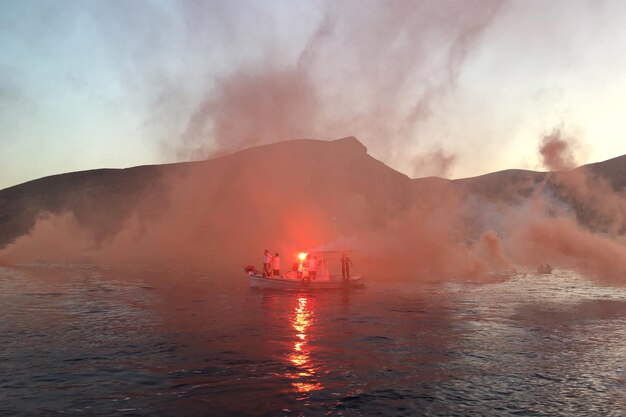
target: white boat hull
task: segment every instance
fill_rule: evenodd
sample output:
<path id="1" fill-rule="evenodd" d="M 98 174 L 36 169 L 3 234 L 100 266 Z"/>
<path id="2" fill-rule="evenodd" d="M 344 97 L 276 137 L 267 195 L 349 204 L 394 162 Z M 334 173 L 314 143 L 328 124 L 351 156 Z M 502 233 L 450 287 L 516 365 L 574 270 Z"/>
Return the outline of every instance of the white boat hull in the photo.
<path id="1" fill-rule="evenodd" d="M 315 289 L 330 289 L 349 288 L 363 286 L 362 275 L 351 276 L 349 280 L 345 281 L 340 277 L 319 277 L 314 280 L 304 280 L 294 277 L 282 275 L 274 277 L 263 277 L 262 275 L 250 273 L 249 278 L 250 286 L 260 288 L 285 289 L 294 289 L 298 290 Z"/>

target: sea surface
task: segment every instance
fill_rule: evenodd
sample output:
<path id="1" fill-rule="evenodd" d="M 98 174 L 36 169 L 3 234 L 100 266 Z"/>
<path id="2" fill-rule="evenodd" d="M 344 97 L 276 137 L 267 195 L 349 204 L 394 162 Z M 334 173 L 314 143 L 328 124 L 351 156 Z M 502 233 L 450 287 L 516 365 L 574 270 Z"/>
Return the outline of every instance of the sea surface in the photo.
<path id="1" fill-rule="evenodd" d="M 625 416 L 626 288 L 598 285 L 570 271 L 557 270 L 553 275 L 519 274 L 495 283 L 388 284 L 369 282 L 364 290 L 308 292 L 249 289 L 245 275 L 212 277 L 195 273 L 154 271 L 124 272 L 83 267 L 46 267 L 0 268 L 0 416 L 242 416 Z"/>

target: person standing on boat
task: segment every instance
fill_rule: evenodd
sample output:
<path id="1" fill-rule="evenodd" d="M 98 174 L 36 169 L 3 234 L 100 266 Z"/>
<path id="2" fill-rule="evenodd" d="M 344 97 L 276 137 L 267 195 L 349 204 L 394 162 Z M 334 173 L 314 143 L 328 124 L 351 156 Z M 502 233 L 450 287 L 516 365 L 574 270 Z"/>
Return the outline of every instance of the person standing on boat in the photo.
<path id="1" fill-rule="evenodd" d="M 350 266 L 352 266 L 352 262 L 350 258 L 345 255 L 347 254 L 343 253 L 341 259 L 342 270 L 342 274 L 343 280 L 345 280 L 346 281 L 350 279 Z"/>
<path id="2" fill-rule="evenodd" d="M 275 254 L 272 258 L 273 275 L 276 276 L 280 275 L 280 260 L 279 253 L 275 253 Z"/>
<path id="3" fill-rule="evenodd" d="M 267 248 L 264 252 L 263 265 L 263 277 L 267 277 L 271 275 L 271 258 L 272 258 Z"/>

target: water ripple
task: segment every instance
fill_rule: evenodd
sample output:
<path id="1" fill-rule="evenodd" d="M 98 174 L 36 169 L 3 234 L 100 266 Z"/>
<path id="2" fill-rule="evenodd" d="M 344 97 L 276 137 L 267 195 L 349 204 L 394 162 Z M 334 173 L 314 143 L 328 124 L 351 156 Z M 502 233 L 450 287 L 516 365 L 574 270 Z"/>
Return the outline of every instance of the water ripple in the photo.
<path id="1" fill-rule="evenodd" d="M 447 284 L 435 287 L 373 284 L 363 291 L 312 293 L 251 290 L 235 279 L 221 280 L 195 275 L 173 277 L 164 272 L 132 275 L 91 269 L 36 268 L 0 269 L 0 415 L 92 415 L 113 416 L 186 415 L 429 416 L 571 416 L 622 416 L 626 402 L 624 391 L 626 344 L 626 289 L 598 286 L 568 271 L 556 271 L 555 277 L 520 275 L 500 283 L 483 285 Z"/>

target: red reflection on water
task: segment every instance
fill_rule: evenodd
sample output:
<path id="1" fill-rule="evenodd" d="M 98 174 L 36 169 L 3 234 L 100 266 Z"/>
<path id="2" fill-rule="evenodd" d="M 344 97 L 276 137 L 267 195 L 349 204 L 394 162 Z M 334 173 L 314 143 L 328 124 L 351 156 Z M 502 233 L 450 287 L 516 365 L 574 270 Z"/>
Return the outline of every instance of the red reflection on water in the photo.
<path id="1" fill-rule="evenodd" d="M 297 303 L 294 313 L 290 318 L 292 326 L 296 332 L 296 340 L 294 341 L 293 348 L 288 357 L 289 361 L 298 368 L 298 372 L 288 373 L 287 376 L 293 380 L 292 384 L 298 392 L 308 392 L 324 388 L 320 382 L 316 380 L 316 368 L 311 362 L 311 348 L 307 343 L 307 329 L 314 321 L 314 316 L 311 303 L 308 296 L 298 296 Z"/>

